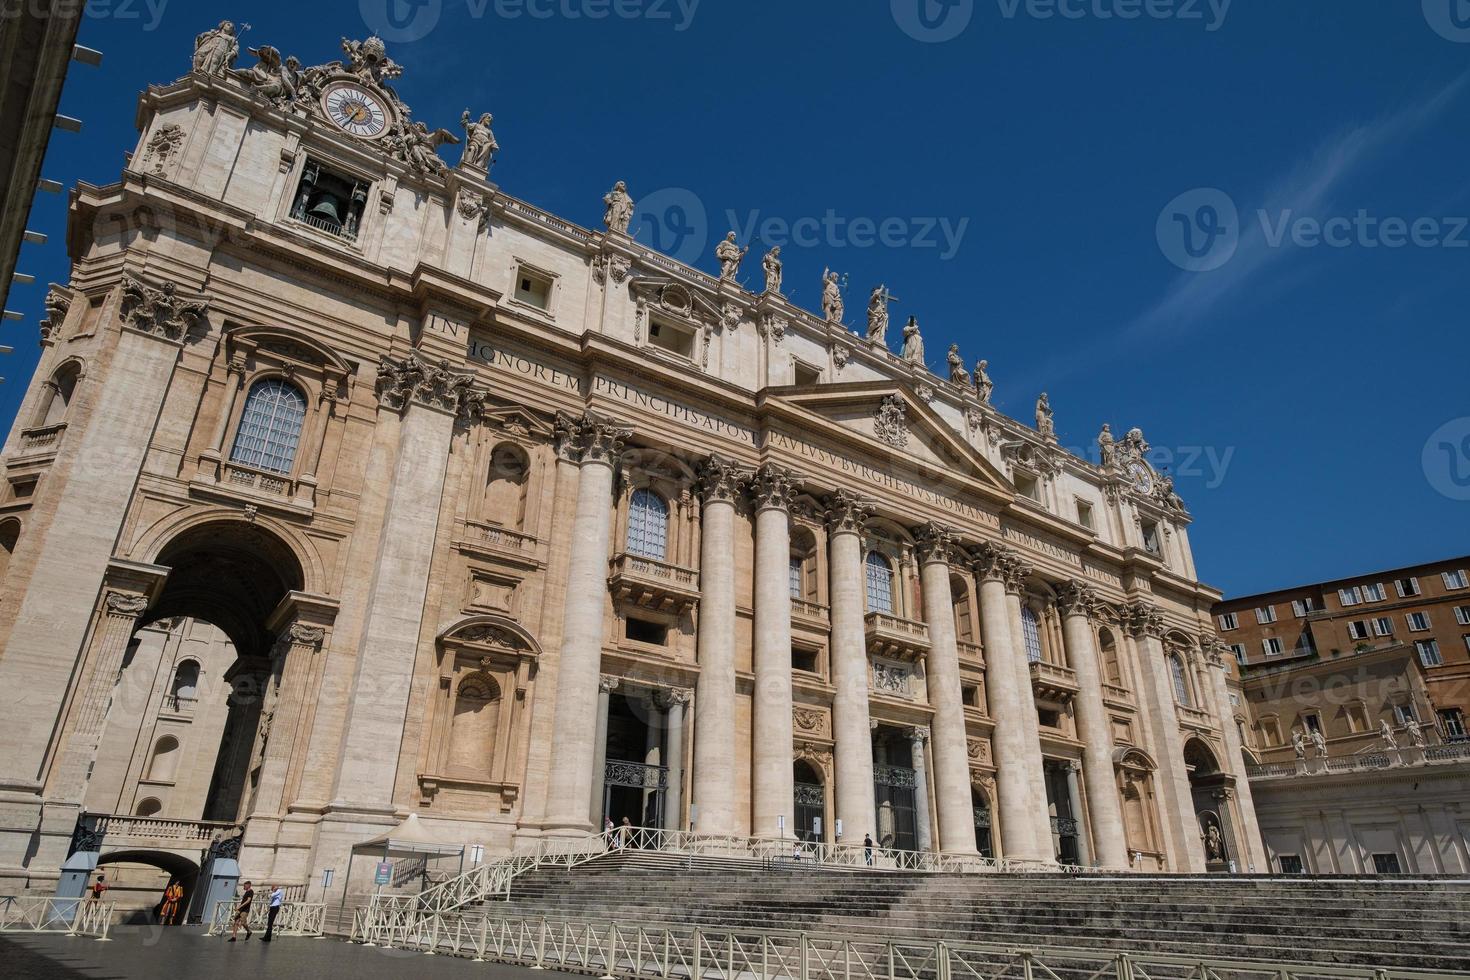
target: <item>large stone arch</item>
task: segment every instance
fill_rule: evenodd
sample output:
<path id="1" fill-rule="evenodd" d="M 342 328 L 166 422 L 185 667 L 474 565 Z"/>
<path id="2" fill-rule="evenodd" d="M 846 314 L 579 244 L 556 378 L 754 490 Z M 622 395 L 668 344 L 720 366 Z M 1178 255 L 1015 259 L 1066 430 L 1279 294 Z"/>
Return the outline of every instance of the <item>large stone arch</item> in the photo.
<path id="1" fill-rule="evenodd" d="M 239 525 L 275 537 L 301 570 L 299 590 L 318 595 L 331 594 L 325 559 L 310 538 L 295 527 L 261 513 L 252 514 L 229 506 L 183 510 L 170 514 L 140 531 L 129 549 L 129 558 L 151 564 L 168 564 L 160 560 L 160 556 L 183 535 L 207 525 Z"/>

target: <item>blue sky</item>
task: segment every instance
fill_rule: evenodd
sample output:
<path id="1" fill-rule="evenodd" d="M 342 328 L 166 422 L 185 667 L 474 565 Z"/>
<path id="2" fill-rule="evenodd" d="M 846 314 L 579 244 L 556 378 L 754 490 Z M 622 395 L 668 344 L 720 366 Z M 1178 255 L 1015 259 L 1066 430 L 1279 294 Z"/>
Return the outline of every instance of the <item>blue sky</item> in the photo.
<path id="1" fill-rule="evenodd" d="M 988 357 L 1000 408 L 1028 421 L 1038 392 L 1049 391 L 1063 444 L 1088 450 L 1104 420 L 1117 432 L 1141 425 L 1196 517 L 1192 536 L 1202 578 L 1234 595 L 1466 552 L 1470 488 L 1470 337 L 1465 328 L 1470 301 L 1470 2 L 1448 0 L 805 0 L 316 0 L 312 3 L 94 0 L 79 40 L 106 53 L 101 69 L 74 66 L 61 110 L 86 122 L 82 134 L 55 133 L 45 175 L 65 183 L 114 181 L 133 142 L 136 94 L 186 72 L 194 35 L 226 16 L 251 22 L 247 42 L 271 44 L 311 65 L 339 57 L 338 40 L 382 30 L 406 72 L 396 87 L 420 119 L 456 130 L 461 110 L 492 111 L 501 151 L 492 177 L 507 191 L 591 227 L 600 224 L 602 194 L 620 178 L 642 202 L 640 233 L 713 269 L 713 243 L 731 227 L 758 235 L 751 255 L 783 240 L 788 295 L 816 309 L 824 266 L 849 274 L 849 322 L 859 318 L 869 288 L 882 281 L 895 293 L 894 321 L 918 315 L 935 369 L 952 341 L 967 358 Z M 45 282 L 66 280 L 65 197 L 40 195 L 30 223 L 52 242 L 24 247 L 19 270 L 39 276 L 37 286 L 13 288 L 8 305 L 28 318 L 5 326 L 0 414 L 8 425 L 34 363 Z"/>

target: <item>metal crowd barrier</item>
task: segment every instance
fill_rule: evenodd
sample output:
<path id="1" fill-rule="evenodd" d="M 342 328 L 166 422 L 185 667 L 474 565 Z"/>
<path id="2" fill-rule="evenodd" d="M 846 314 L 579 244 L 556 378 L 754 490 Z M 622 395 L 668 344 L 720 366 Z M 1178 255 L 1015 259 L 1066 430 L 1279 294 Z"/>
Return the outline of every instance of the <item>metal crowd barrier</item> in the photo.
<path id="1" fill-rule="evenodd" d="M 325 905 L 321 903 L 286 902 L 281 905 L 274 928 L 274 935 L 320 937 L 324 936 Z M 207 935 L 212 936 L 221 936 L 229 933 L 238 907 L 238 901 L 216 902 Z M 268 904 L 258 894 L 251 906 L 248 923 L 251 930 L 264 932 L 267 924 Z"/>
<path id="2" fill-rule="evenodd" d="M 60 933 L 72 936 L 84 936 L 107 942 L 115 904 L 86 899 L 46 897 L 0 897 L 0 933 L 34 932 L 39 933 Z"/>
<path id="3" fill-rule="evenodd" d="M 725 930 L 489 915 L 474 920 L 428 912 L 400 914 L 362 907 L 354 920 L 353 939 L 372 934 L 380 937 L 374 945 L 543 969 L 557 969 L 618 980 L 987 980 L 1062 980 L 1065 976 L 1095 980 L 1448 980 L 1469 975 L 1391 968 L 1318 965 L 1284 961 L 1200 957 L 1161 953 L 1075 949 L 1067 947 L 868 939 L 793 931 Z"/>

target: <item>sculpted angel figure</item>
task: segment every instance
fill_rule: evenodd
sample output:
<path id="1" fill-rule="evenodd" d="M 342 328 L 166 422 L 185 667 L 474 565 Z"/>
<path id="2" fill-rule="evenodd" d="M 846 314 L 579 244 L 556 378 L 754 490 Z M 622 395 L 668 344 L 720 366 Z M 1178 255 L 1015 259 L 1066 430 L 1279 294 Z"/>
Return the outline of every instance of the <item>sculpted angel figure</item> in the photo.
<path id="1" fill-rule="evenodd" d="M 766 255 L 762 262 L 766 282 L 765 291 L 769 293 L 779 294 L 781 290 L 784 266 L 780 258 L 781 248 L 777 246 L 772 248 Z"/>
<path id="2" fill-rule="evenodd" d="M 235 25 L 230 21 L 222 21 L 217 28 L 200 34 L 196 39 L 192 65 L 194 71 L 209 75 L 222 75 L 233 67 L 239 51 L 238 39 Z"/>
<path id="3" fill-rule="evenodd" d="M 259 48 L 250 48 L 248 53 L 257 58 L 258 63 L 243 73 L 242 78 L 254 92 L 278 107 L 289 106 L 297 100 L 300 85 L 301 63 L 293 55 L 283 62 L 279 51 L 272 46 L 265 45 Z"/>
<path id="4" fill-rule="evenodd" d="M 988 374 L 988 360 L 983 359 L 978 361 L 974 373 L 973 379 L 981 402 L 989 404 L 993 393 L 994 385 Z"/>
<path id="5" fill-rule="evenodd" d="M 970 376 L 959 353 L 958 344 L 952 344 L 949 349 L 947 359 L 949 367 L 951 383 L 968 387 L 970 383 Z"/>
<path id="6" fill-rule="evenodd" d="M 491 158 L 499 148 L 491 127 L 493 115 L 485 112 L 476 121 L 467 108 L 462 115 L 461 123 L 465 133 L 464 147 L 460 165 L 474 168 L 483 171 L 488 171 Z"/>
<path id="7" fill-rule="evenodd" d="M 608 229 L 613 232 L 626 235 L 630 226 L 635 208 L 634 202 L 628 193 L 626 182 L 620 180 L 604 198 L 605 210 L 604 221 Z"/>
<path id="8" fill-rule="evenodd" d="M 866 338 L 871 342 L 886 346 L 886 336 L 889 324 L 888 304 L 891 297 L 885 286 L 881 285 L 874 289 L 868 307 L 868 324 Z"/>
<path id="9" fill-rule="evenodd" d="M 716 246 L 716 255 L 721 267 L 720 279 L 734 281 L 738 275 L 740 267 L 749 248 L 743 248 L 738 245 L 735 231 L 729 231 L 725 239 Z"/>
<path id="10" fill-rule="evenodd" d="M 398 142 L 403 159 L 418 172 L 429 174 L 441 174 L 448 170 L 447 166 L 437 153 L 438 148 L 446 144 L 456 144 L 460 142 L 457 136 L 442 128 L 432 133 L 424 122 L 414 122 L 402 131 Z"/>
<path id="11" fill-rule="evenodd" d="M 1044 437 L 1050 438 L 1055 436 L 1054 419 L 1054 414 L 1049 402 L 1049 397 L 1047 393 L 1043 392 L 1038 399 L 1035 416 L 1037 431 Z"/>
<path id="12" fill-rule="evenodd" d="M 903 329 L 903 337 L 902 356 L 905 361 L 923 366 L 925 359 L 924 344 L 916 316 L 911 316 Z"/>
<path id="13" fill-rule="evenodd" d="M 825 319 L 831 323 L 841 323 L 845 312 L 845 306 L 841 290 L 840 275 L 826 267 L 823 274 L 823 285 L 822 308 Z"/>

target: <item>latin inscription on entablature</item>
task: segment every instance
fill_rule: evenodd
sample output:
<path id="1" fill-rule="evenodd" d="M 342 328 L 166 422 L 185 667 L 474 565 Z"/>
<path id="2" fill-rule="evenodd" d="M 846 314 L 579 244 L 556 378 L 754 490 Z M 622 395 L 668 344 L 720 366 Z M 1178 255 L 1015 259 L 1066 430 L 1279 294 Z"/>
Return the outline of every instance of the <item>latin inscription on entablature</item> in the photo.
<path id="1" fill-rule="evenodd" d="M 599 376 L 594 378 L 593 393 L 610 397 L 650 413 L 664 416 L 691 427 L 736 440 L 754 446 L 756 442 L 756 434 L 752 429 L 677 402 L 664 396 L 644 391 L 628 383 Z"/>
<path id="2" fill-rule="evenodd" d="M 1013 526 L 1008 526 L 1003 529 L 1003 537 L 1007 540 L 1029 549 L 1049 556 L 1078 569 L 1084 568 L 1080 555 L 1055 543 L 1051 542 Z"/>
<path id="3" fill-rule="evenodd" d="M 471 338 L 468 349 L 468 356 L 470 360 L 521 376 L 564 391 L 581 394 L 583 386 L 581 378 L 521 354 L 500 348 L 489 342 Z"/>

